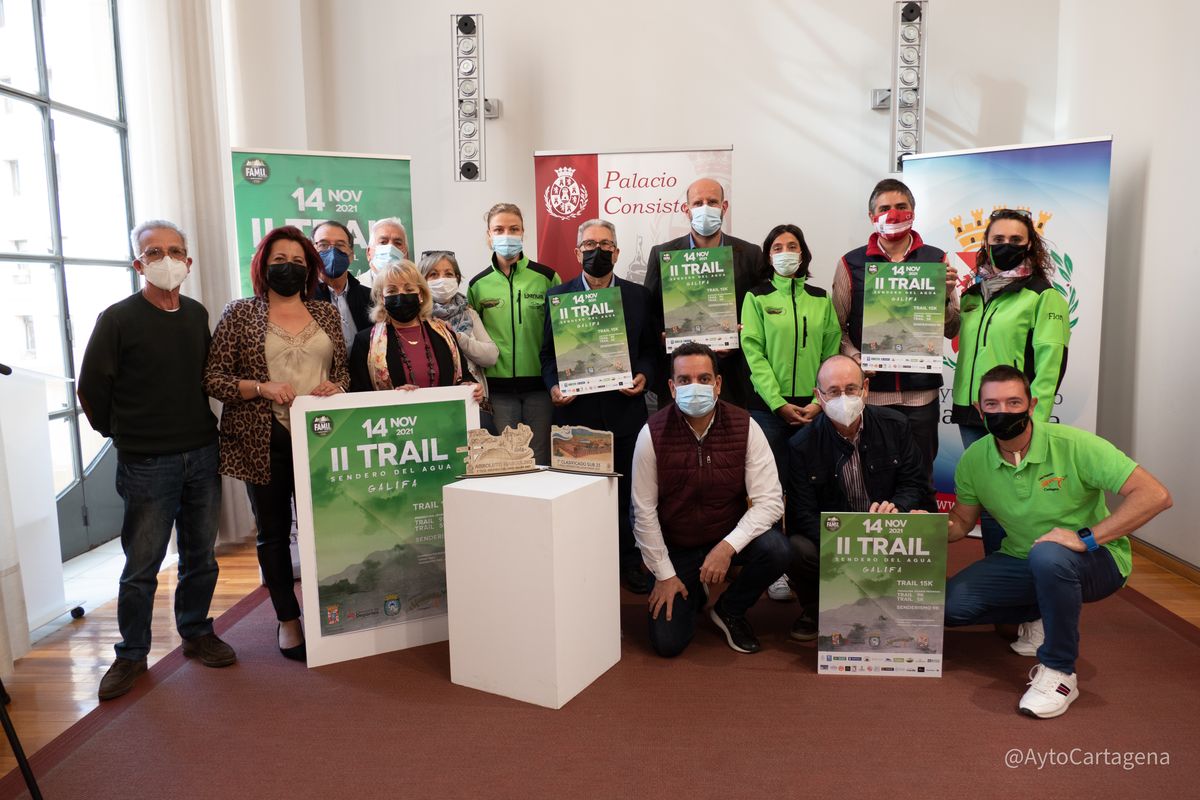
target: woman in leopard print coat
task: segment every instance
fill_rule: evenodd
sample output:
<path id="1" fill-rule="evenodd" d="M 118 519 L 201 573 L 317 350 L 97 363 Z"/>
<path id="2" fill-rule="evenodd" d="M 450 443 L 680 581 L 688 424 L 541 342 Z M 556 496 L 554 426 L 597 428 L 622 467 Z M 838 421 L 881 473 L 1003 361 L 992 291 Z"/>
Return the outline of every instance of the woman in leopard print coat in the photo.
<path id="1" fill-rule="evenodd" d="M 280 623 L 279 647 L 286 657 L 305 659 L 299 607 L 295 597 L 290 552 L 291 506 L 294 491 L 289 414 L 291 403 L 300 394 L 327 396 L 347 390 L 349 380 L 340 316 L 332 303 L 313 299 L 321 261 L 313 246 L 296 227 L 286 226 L 271 231 L 263 239 L 250 264 L 254 297 L 229 302 L 213 334 L 204 376 L 205 392 L 224 404 L 220 424 L 220 473 L 245 481 L 256 521 L 259 562 Z"/>

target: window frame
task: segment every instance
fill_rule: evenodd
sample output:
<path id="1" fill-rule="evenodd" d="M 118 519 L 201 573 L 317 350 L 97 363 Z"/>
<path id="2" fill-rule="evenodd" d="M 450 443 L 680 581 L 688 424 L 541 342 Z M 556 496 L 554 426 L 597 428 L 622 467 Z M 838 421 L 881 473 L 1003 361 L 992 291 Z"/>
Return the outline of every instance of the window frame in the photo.
<path id="1" fill-rule="evenodd" d="M 58 495 L 59 499 L 80 483 L 113 444 L 108 441 L 88 464 L 83 463 L 80 430 L 82 411 L 74 390 L 78 366 L 75 362 L 73 329 L 66 277 L 66 262 L 91 264 L 102 267 L 123 267 L 128 271 L 130 292 L 136 292 L 140 285 L 136 271 L 132 268 L 133 248 L 127 244 L 128 256 L 126 260 L 94 258 L 79 253 L 68 259 L 64 256 L 60 209 L 60 198 L 53 118 L 54 113 L 68 114 L 115 130 L 118 136 L 124 190 L 126 230 L 132 229 L 134 217 L 129 147 L 129 137 L 118 10 L 118 0 L 107 0 L 112 27 L 117 113 L 115 119 L 54 100 L 49 93 L 42 0 L 30 0 L 39 90 L 34 93 L 0 82 L 0 101 L 19 100 L 33 105 L 41 115 L 52 253 L 0 252 L 0 263 L 37 263 L 49 265 L 54 269 L 60 320 L 59 331 L 64 353 L 62 366 L 67 397 L 63 408 L 47 412 L 48 420 L 53 421 L 66 417 L 72 418 L 72 457 L 75 477 Z"/>

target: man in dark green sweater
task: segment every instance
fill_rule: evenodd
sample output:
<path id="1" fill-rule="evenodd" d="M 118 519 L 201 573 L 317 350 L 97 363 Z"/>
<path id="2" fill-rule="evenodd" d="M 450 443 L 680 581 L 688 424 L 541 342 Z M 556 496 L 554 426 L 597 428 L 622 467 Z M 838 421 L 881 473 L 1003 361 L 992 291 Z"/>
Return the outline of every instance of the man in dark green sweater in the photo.
<path id="1" fill-rule="evenodd" d="M 132 265 L 147 280 L 143 290 L 107 308 L 98 318 L 82 361 L 77 385 L 80 402 L 94 430 L 113 439 L 118 457 L 116 487 L 125 504 L 121 540 L 126 559 L 118 594 L 118 620 L 122 641 L 115 646 L 117 658 L 100 683 L 99 700 L 108 700 L 127 693 L 146 668 L 157 579 L 174 526 L 178 535 L 179 573 L 174 612 L 185 655 L 198 657 L 205 666 L 222 667 L 236 662 L 234 650 L 214 634 L 209 609 L 219 572 L 214 553 L 221 497 L 216 420 L 201 385 L 210 337 L 206 308 L 178 291 L 191 266 L 184 232 L 165 219 L 140 223 L 130 235 L 136 257 Z"/>

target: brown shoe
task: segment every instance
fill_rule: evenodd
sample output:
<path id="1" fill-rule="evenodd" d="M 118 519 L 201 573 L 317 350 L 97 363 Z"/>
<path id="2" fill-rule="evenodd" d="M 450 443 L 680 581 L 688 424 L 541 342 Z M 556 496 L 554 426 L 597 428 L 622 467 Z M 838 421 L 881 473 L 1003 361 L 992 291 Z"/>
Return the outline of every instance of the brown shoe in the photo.
<path id="1" fill-rule="evenodd" d="M 184 639 L 182 647 L 185 657 L 198 657 L 204 666 L 217 668 L 231 665 L 236 662 L 236 654 L 232 647 L 210 632 L 190 639 Z"/>
<path id="2" fill-rule="evenodd" d="M 113 699 L 123 695 L 131 690 L 138 677 L 147 671 L 147 663 L 145 659 L 133 660 L 118 657 L 101 680 L 98 694 L 99 700 L 104 701 Z"/>

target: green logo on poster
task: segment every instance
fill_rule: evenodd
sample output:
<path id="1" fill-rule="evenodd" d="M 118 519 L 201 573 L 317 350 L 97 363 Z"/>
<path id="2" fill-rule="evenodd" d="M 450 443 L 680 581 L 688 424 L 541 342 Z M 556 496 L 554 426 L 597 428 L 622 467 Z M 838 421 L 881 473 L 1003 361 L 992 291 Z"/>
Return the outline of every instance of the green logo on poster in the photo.
<path id="1" fill-rule="evenodd" d="M 332 433 L 333 428 L 331 418 L 325 415 L 316 416 L 312 421 L 312 433 L 318 436 L 326 436 Z"/>
<path id="2" fill-rule="evenodd" d="M 258 185 L 268 180 L 270 173 L 269 168 L 264 160 L 256 158 L 247 159 L 243 164 L 242 169 L 243 176 L 246 181 L 252 184 Z"/>
<path id="3" fill-rule="evenodd" d="M 827 530 L 833 532 L 839 530 L 841 526 L 841 523 L 839 518 L 835 516 L 831 516 L 826 519 L 825 526 Z"/>

